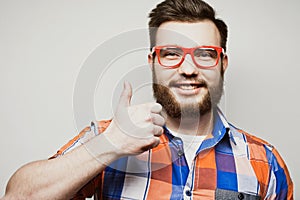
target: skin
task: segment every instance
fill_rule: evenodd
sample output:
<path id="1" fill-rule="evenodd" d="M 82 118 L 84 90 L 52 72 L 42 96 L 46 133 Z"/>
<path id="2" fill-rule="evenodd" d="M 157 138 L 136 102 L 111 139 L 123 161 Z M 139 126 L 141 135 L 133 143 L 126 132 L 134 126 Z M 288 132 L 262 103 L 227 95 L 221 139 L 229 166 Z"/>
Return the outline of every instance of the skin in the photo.
<path id="1" fill-rule="evenodd" d="M 165 123 L 172 129 L 185 132 L 190 135 L 194 130 L 189 128 L 194 125 L 199 128 L 196 133 L 203 133 L 208 130 L 212 130 L 213 117 L 211 112 L 196 120 L 190 118 L 182 119 L 173 119 L 167 116 L 160 104 L 154 103 L 149 103 L 138 105 L 131 105 L 132 89 L 130 83 L 125 83 L 123 91 L 121 95 L 114 119 L 108 128 L 101 134 L 86 143 L 63 156 L 50 160 L 42 160 L 29 163 L 17 170 L 8 183 L 3 200 L 16 199 L 22 200 L 23 199 L 69 199 L 73 197 L 79 189 L 95 176 L 101 172 L 109 163 L 124 156 L 137 155 L 159 144 L 159 137 L 163 131 L 162 127 Z M 194 40 L 200 45 L 209 45 L 220 46 L 220 38 L 215 26 L 209 20 L 197 23 L 183 23 L 171 22 L 163 24 L 159 28 L 157 35 L 157 45 L 175 44 L 185 46 L 190 45 L 179 40 L 175 41 L 163 33 L 162 29 L 166 28 L 181 32 Z M 176 80 L 183 74 L 187 75 L 195 74 L 204 79 L 211 85 L 215 84 L 215 80 L 219 78 L 221 63 L 216 68 L 209 70 L 202 70 L 197 68 L 192 64 L 189 55 L 183 65 L 176 69 L 164 69 L 157 65 L 157 61 L 153 59 L 149 55 L 149 62 L 156 74 L 159 83 L 168 86 L 169 80 Z M 170 88 L 177 101 L 183 104 L 187 104 L 201 100 L 207 91 L 205 88 L 200 90 L 193 95 L 188 95 L 183 91 L 172 88 Z M 225 70 L 227 66 L 227 58 L 222 61 Z M 90 154 L 87 149 L 91 150 L 93 147 L 93 154 Z"/>
<path id="2" fill-rule="evenodd" d="M 104 132 L 86 143 L 84 148 L 83 145 L 66 154 L 56 159 L 36 161 L 28 164 L 18 169 L 8 182 L 5 195 L 2 200 L 21 200 L 26 199 L 37 200 L 42 199 L 46 200 L 61 199 L 71 199 L 81 187 L 98 174 L 111 162 L 125 156 L 136 155 L 156 146 L 159 144 L 159 137 L 163 131 L 162 127 L 165 122 L 163 118 L 160 114 L 162 107 L 156 103 L 150 103 L 131 106 L 130 102 L 132 94 L 132 89 L 130 83 L 125 83 L 116 112 L 115 119 Z M 92 155 L 86 149 L 93 150 Z"/>
<path id="3" fill-rule="evenodd" d="M 221 67 L 223 67 L 224 73 L 228 65 L 228 59 L 225 55 L 221 62 L 220 60 L 216 67 L 208 69 L 200 69 L 194 64 L 190 55 L 187 55 L 185 61 L 177 68 L 173 69 L 163 68 L 158 64 L 157 55 L 154 59 L 150 53 L 148 61 L 149 62 L 155 75 L 155 80 L 157 84 L 167 87 L 177 102 L 180 103 L 181 107 L 187 106 L 190 104 L 197 104 L 203 102 L 203 98 L 209 91 L 208 87 L 216 87 L 221 78 Z M 205 20 L 195 23 L 169 22 L 164 23 L 158 28 L 156 40 L 157 42 L 156 46 L 171 45 L 176 45 L 184 47 L 190 47 L 207 45 L 208 46 L 220 46 L 220 35 L 216 26 L 211 21 Z M 168 116 L 165 110 L 161 113 L 165 117 L 168 128 L 175 131 L 187 134 L 207 135 L 211 134 L 213 126 L 213 115 L 212 110 L 203 115 L 197 117 L 193 116 L 186 116 L 179 119 Z M 203 87 L 192 90 L 188 89 L 187 90 L 176 87 L 172 87 L 170 83 L 172 82 L 186 83 L 188 84 L 192 82 L 189 78 L 204 80 L 207 84 L 208 88 Z"/>

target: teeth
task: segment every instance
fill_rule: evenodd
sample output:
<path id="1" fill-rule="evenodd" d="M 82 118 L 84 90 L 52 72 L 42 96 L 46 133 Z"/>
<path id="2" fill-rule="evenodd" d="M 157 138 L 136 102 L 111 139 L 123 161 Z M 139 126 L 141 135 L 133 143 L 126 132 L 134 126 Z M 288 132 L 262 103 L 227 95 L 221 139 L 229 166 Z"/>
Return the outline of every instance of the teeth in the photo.
<path id="1" fill-rule="evenodd" d="M 180 85 L 179 88 L 185 90 L 192 90 L 197 88 L 197 86 L 189 85 Z"/>

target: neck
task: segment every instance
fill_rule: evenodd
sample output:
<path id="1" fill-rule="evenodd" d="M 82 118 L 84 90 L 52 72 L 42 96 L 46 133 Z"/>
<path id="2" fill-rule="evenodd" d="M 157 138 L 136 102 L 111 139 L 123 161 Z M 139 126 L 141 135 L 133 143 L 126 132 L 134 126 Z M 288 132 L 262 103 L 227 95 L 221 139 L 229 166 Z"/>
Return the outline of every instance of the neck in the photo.
<path id="1" fill-rule="evenodd" d="M 189 135 L 203 135 L 203 136 L 207 135 L 211 135 L 213 130 L 214 122 L 213 110 L 211 110 L 211 111 L 197 117 L 183 117 L 179 119 L 175 118 L 170 118 L 172 117 L 168 116 L 164 111 L 163 114 L 166 120 L 166 126 L 171 130 L 173 130 L 177 132 Z"/>

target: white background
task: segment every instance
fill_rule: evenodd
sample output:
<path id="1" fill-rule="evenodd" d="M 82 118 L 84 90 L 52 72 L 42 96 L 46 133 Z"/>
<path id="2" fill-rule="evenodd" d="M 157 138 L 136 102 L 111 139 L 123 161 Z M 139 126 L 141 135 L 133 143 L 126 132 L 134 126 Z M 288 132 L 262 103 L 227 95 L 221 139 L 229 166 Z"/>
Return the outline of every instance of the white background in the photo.
<path id="1" fill-rule="evenodd" d="M 83 117 L 78 120 L 74 118 L 73 93 L 80 70 L 93 51 L 104 42 L 112 39 L 116 36 L 128 31 L 147 28 L 147 13 L 160 1 L 154 0 L 106 1 L 76 0 L 35 0 L 0 0 L 0 127 L 1 131 L 0 150 L 1 154 L 0 175 L 0 197 L 4 194 L 6 184 L 9 178 L 20 166 L 31 161 L 48 158 L 60 147 L 73 137 L 84 124 L 88 125 L 91 119 L 84 115 L 84 105 L 80 111 Z M 300 116 L 299 76 L 300 72 L 299 56 L 300 36 L 300 2 L 296 0 L 251 0 L 228 0 L 224 1 L 208 0 L 216 9 L 218 16 L 225 20 L 229 27 L 229 39 L 228 44 L 229 66 L 226 76 L 226 88 L 222 106 L 228 120 L 237 126 L 268 141 L 278 149 L 288 166 L 295 185 L 295 195 L 299 196 L 300 173 L 298 168 L 300 164 L 298 145 Z M 112 92 L 117 97 L 119 90 L 115 88 L 116 82 L 110 82 L 109 77 L 113 80 L 119 80 L 120 74 L 116 66 L 100 82 L 94 95 L 97 103 L 95 107 L 97 119 L 108 118 L 111 113 Z M 134 65 L 146 65 L 146 50 L 145 55 L 137 56 L 132 60 L 139 60 Z M 102 90 L 106 95 L 96 93 L 102 85 L 113 86 Z M 121 69 L 121 62 L 116 62 Z M 148 39 L 145 35 L 145 42 L 148 43 Z M 151 76 L 144 74 L 147 79 Z"/>

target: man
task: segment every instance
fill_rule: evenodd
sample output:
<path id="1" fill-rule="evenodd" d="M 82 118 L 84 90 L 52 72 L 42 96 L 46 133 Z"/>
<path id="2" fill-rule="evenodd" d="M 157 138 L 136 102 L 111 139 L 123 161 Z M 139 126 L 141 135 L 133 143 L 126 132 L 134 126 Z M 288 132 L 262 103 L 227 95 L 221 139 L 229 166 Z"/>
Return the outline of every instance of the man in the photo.
<path id="1" fill-rule="evenodd" d="M 293 199 L 293 185 L 286 166 L 274 147 L 262 140 L 242 131 L 229 124 L 217 106 L 222 95 L 224 73 L 228 65 L 228 59 L 226 54 L 227 26 L 222 20 L 215 18 L 214 10 L 202 0 L 166 0 L 151 11 L 149 24 L 151 48 L 148 58 L 153 75 L 153 90 L 157 103 L 149 103 L 132 106 L 130 102 L 132 94 L 131 85 L 126 82 L 113 120 L 93 123 L 62 148 L 58 152 L 52 159 L 30 163 L 22 167 L 13 175 L 8 184 L 5 199 L 83 199 L 94 195 L 94 199 Z"/>

